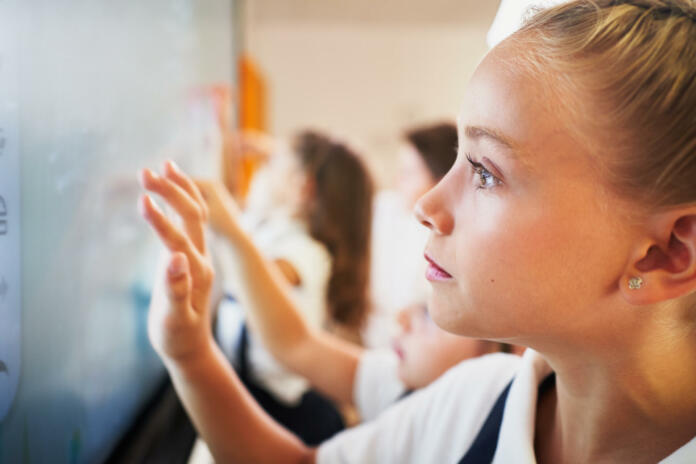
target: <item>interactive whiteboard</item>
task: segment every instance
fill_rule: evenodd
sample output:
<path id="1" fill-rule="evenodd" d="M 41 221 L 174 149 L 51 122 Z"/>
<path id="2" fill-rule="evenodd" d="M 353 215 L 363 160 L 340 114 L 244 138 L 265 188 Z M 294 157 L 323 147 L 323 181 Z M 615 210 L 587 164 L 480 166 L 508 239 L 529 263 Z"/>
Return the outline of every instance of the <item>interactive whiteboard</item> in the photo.
<path id="1" fill-rule="evenodd" d="M 147 339 L 146 315 L 155 264 L 161 249 L 137 213 L 137 169 L 144 166 L 156 167 L 167 157 L 173 157 L 186 169 L 209 176 L 215 170 L 218 139 L 215 107 L 202 90 L 213 84 L 235 84 L 234 5 L 232 0 L 32 0 L 0 0 L 0 463 L 64 463 L 103 462 L 166 374 Z"/>

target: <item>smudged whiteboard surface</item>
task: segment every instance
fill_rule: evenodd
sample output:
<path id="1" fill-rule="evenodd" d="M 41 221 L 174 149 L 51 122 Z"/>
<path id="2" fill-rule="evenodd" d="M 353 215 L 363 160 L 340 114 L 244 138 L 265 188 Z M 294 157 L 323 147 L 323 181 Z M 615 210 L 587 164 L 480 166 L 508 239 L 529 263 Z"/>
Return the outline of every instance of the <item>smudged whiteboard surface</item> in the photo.
<path id="1" fill-rule="evenodd" d="M 5 144 L 0 156 L 0 195 L 5 199 L 9 234 L 0 237 L 0 359 L 19 382 L 16 392 L 0 382 L 0 463 L 29 462 L 102 462 L 166 374 L 147 340 L 146 313 L 155 262 L 161 249 L 137 214 L 137 169 L 142 166 L 158 166 L 165 157 L 175 157 L 183 167 L 203 175 L 214 172 L 217 137 L 213 103 L 193 96 L 198 88 L 213 83 L 232 83 L 235 74 L 233 0 L 91 0 L 0 0 L 0 145 Z"/>
<path id="2" fill-rule="evenodd" d="M 21 317 L 21 301 L 20 221 L 19 212 L 20 203 L 19 192 L 19 162 L 17 124 L 18 120 L 16 47 L 13 23 L 0 28 L 0 420 L 7 415 L 16 394 L 21 366 L 20 345 Z M 0 17 L 5 17 L 7 13 L 7 5 L 0 1 Z"/>

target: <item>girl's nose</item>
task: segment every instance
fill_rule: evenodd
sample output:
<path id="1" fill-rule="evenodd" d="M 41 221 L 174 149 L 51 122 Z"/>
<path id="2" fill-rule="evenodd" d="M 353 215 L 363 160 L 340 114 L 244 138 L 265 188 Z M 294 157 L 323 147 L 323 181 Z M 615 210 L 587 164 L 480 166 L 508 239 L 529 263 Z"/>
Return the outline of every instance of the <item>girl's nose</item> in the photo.
<path id="1" fill-rule="evenodd" d="M 442 190 L 445 186 L 443 181 L 419 199 L 415 206 L 414 211 L 416 217 L 419 222 L 428 228 L 434 233 L 438 235 L 447 235 L 451 234 L 454 227 L 454 217 L 447 208 Z"/>

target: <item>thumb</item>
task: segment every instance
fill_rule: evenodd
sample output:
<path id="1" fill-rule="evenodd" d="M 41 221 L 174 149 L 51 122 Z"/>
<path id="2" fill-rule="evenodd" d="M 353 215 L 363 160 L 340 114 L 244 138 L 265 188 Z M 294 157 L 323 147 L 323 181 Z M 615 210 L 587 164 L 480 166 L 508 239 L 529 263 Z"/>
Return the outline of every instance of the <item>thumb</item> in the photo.
<path id="1" fill-rule="evenodd" d="M 185 253 L 173 253 L 167 268 L 166 279 L 166 286 L 169 303 L 170 312 L 176 315 L 187 316 L 190 310 L 191 304 L 191 277 L 187 258 Z"/>

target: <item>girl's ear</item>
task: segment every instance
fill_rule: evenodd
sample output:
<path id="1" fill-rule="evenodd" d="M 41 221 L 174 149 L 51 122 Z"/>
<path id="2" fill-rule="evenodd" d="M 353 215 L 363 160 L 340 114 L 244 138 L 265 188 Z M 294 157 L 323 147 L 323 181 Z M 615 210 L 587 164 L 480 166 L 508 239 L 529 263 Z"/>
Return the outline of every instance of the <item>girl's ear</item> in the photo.
<path id="1" fill-rule="evenodd" d="M 696 292 L 696 207 L 689 207 L 658 214 L 649 226 L 652 237 L 642 244 L 621 280 L 620 287 L 623 296 L 629 303 L 637 305 L 647 305 L 676 298 Z"/>

